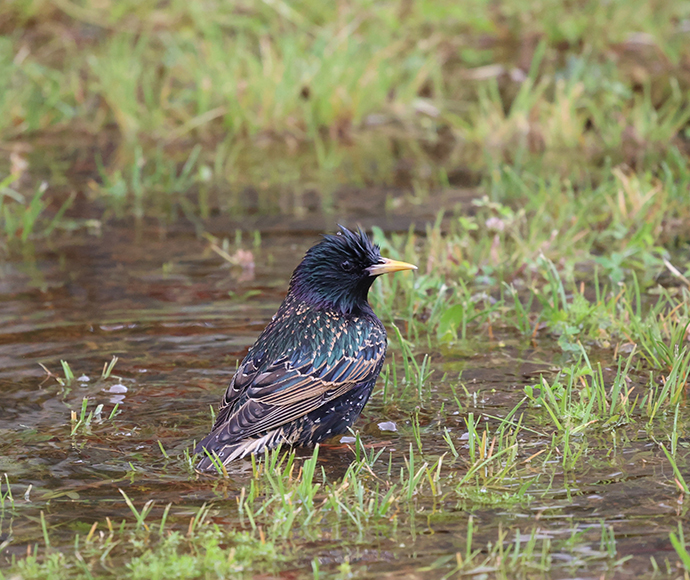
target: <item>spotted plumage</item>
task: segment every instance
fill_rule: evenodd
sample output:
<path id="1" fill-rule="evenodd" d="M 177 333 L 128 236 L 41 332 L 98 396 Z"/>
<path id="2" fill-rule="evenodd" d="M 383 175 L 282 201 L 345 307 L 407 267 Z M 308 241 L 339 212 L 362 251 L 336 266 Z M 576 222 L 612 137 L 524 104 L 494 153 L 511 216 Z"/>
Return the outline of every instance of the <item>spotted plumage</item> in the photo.
<path id="1" fill-rule="evenodd" d="M 282 444 L 309 446 L 346 431 L 359 416 L 371 393 L 384 361 L 386 350 L 386 331 L 368 303 L 367 294 L 374 279 L 381 274 L 415 267 L 409 264 L 381 258 L 379 250 L 361 230 L 356 234 L 342 227 L 337 236 L 327 236 L 309 250 L 293 274 L 287 295 L 276 314 L 251 348 L 235 374 L 224 396 L 212 431 L 197 447 L 196 452 L 204 455 L 197 466 L 200 471 L 213 469 L 213 457 L 225 464 L 253 453 L 259 453 Z"/>

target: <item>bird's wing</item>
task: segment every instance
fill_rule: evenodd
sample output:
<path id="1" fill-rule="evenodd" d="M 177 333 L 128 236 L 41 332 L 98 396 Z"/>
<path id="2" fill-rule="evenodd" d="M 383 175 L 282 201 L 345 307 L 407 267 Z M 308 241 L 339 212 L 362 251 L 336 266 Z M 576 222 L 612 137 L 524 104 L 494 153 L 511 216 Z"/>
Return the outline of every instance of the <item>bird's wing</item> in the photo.
<path id="1" fill-rule="evenodd" d="M 219 443 L 229 443 L 264 433 L 296 419 L 327 403 L 372 378 L 385 355 L 385 338 L 381 341 L 366 341 L 353 355 L 330 359 L 300 350 L 291 357 L 282 357 L 268 364 L 261 361 L 262 353 L 248 356 L 239 368 L 226 394 L 213 431 L 206 441 L 214 439 Z"/>

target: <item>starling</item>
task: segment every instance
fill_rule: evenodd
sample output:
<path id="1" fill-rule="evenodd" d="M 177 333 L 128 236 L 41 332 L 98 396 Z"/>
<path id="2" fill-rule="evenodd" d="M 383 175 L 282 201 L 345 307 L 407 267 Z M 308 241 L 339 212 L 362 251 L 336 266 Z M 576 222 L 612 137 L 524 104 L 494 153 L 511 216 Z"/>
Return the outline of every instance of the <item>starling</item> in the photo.
<path id="1" fill-rule="evenodd" d="M 214 461 L 226 464 L 250 454 L 260 453 L 281 445 L 310 446 L 345 432 L 358 418 L 371 393 L 384 361 L 387 345 L 385 328 L 368 303 L 368 292 L 375 278 L 384 273 L 415 269 L 414 265 L 381 257 L 379 249 L 360 228 L 357 234 L 341 226 L 341 232 L 326 236 L 309 250 L 293 273 L 286 298 L 239 366 L 222 400 L 213 430 L 198 445 L 195 452 L 204 455 L 198 465 L 199 471 L 214 470 Z"/>

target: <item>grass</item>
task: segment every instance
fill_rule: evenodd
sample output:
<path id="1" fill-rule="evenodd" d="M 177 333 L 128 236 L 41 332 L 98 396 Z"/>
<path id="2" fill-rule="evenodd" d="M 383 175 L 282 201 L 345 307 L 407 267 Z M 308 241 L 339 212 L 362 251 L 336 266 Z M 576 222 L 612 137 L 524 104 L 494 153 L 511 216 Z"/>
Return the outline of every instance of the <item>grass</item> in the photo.
<path id="1" fill-rule="evenodd" d="M 363 448 L 359 459 L 353 461 L 341 479 L 328 483 L 323 468 L 318 469 L 318 447 L 311 458 L 300 460 L 279 450 L 269 453 L 264 461 L 254 462 L 251 479 L 229 506 L 222 503 L 201 507 L 184 520 L 169 503 L 157 517 L 151 517 L 156 508 L 153 500 L 138 508 L 123 489 L 119 491 L 132 516 L 117 525 L 110 521 L 93 523 L 87 534 L 74 536 L 74 551 L 56 551 L 51 544 L 49 524 L 41 511 L 43 540 L 41 548 L 36 545 L 24 558 L 13 560 L 12 569 L 23 578 L 80 578 L 116 576 L 126 578 L 164 578 L 173 576 L 179 578 L 220 577 L 231 574 L 241 577 L 277 570 L 285 562 L 300 563 L 310 558 L 311 567 L 325 573 L 317 557 L 283 548 L 285 541 L 325 541 L 324 530 L 329 541 L 362 542 L 376 530 L 392 539 L 406 537 L 408 528 L 429 503 L 429 495 L 440 498 L 457 493 L 450 487 L 444 490 L 442 457 L 432 465 L 420 463 L 411 444 L 406 462 L 392 484 L 371 486 L 386 462 L 382 460 L 383 450 L 373 453 Z M 571 538 L 564 542 L 540 538 L 537 527 L 528 536 L 516 529 L 512 540 L 508 531 L 499 527 L 498 536 L 485 543 L 477 538 L 477 524 L 470 514 L 463 532 L 463 548 L 451 557 L 436 559 L 420 570 L 436 570 L 450 577 L 459 572 L 475 574 L 485 567 L 506 575 L 527 575 L 535 571 L 551 571 L 553 550 L 568 550 L 582 543 Z M 608 560 L 612 569 L 619 567 L 613 531 L 602 526 L 601 551 L 590 554 L 588 558 Z M 242 532 L 213 523 L 234 503 Z M 341 573 L 349 564 L 347 558 L 334 572 Z"/>
<path id="2" fill-rule="evenodd" d="M 530 577 L 555 571 L 565 553 L 572 565 L 611 573 L 622 570 L 631 556 L 619 550 L 613 528 L 602 522 L 597 538 L 589 527 L 573 527 L 566 538 L 540 524 L 491 526 L 487 535 L 476 515 L 488 508 L 517 513 L 551 497 L 554 479 L 583 469 L 600 433 L 618 430 L 633 435 L 647 424 L 657 431 L 671 433 L 670 441 L 658 443 L 674 476 L 668 484 L 687 492 L 683 471 L 686 460 L 679 444 L 679 434 L 686 424 L 673 389 L 641 384 L 634 372 L 635 351 L 621 357 L 614 378 L 604 378 L 601 364 L 593 365 L 583 348 L 580 357 L 549 381 L 544 378 L 502 417 L 485 413 L 466 384 L 443 402 L 436 424 L 428 424 L 425 414 L 417 413 L 394 447 L 370 445 L 360 432 L 355 434 L 345 472 L 329 476 L 328 457 L 317 447 L 309 457 L 278 449 L 252 461 L 248 475 L 226 474 L 227 479 L 189 477 L 190 484 L 215 489 L 213 501 L 199 508 L 167 504 L 161 509 L 148 493 L 118 489 L 124 509 L 113 499 L 112 506 L 122 517 L 120 524 L 110 519 L 91 521 L 82 533 L 71 534 L 71 544 L 66 546 L 59 525 L 51 522 L 49 501 L 40 512 L 40 537 L 29 544 L 24 556 L 9 558 L 10 573 L 26 578 L 154 577 L 202 578 L 231 575 L 245 577 L 287 569 L 310 569 L 316 578 L 366 574 L 366 565 L 351 562 L 361 546 L 374 541 L 410 542 L 425 531 L 452 521 L 460 543 L 454 552 L 436 558 L 416 558 L 418 571 L 435 571 L 442 577 L 490 572 L 495 578 Z M 398 364 L 400 373 L 389 372 L 390 390 L 409 401 L 420 401 L 413 353 L 409 345 L 399 351 L 408 362 Z M 11 482 L 7 478 L 7 491 L 2 490 L 2 513 L 16 508 Z M 337 541 L 343 561 L 323 560 L 324 546 Z M 627 384 L 632 379 L 643 394 L 633 398 Z M 684 556 L 678 536 L 670 538 L 682 561 Z M 421 384 L 423 402 L 431 382 L 428 374 Z M 458 421 L 452 408 L 471 409 Z M 79 423 L 89 424 L 84 403 Z M 167 463 L 186 459 L 166 456 Z M 132 467 L 133 478 L 143 477 Z M 665 384 L 677 384 L 670 375 Z M 461 518 L 450 507 L 462 510 Z"/>
<path id="3" fill-rule="evenodd" d="M 0 74 L 3 79 L 0 136 L 13 153 L 0 169 L 3 190 L 0 229 L 7 244 L 46 236 L 61 228 L 88 227 L 87 220 L 68 211 L 73 198 L 60 154 L 45 161 L 51 175 L 47 192 L 37 177 L 42 165 L 25 151 L 47 135 L 70 141 L 71 134 L 98 145 L 88 162 L 89 196 L 105 221 L 115 216 L 205 219 L 216 213 L 242 210 L 243 187 L 255 188 L 260 209 L 305 212 L 305 192 L 317 188 L 321 210 L 332 213 L 335 193 L 342 185 L 401 184 L 413 204 L 423 203 L 435 189 L 461 184 L 463 171 L 481 175 L 495 216 L 498 237 L 512 237 L 530 211 L 514 211 L 546 188 L 571 202 L 542 207 L 543 216 L 560 234 L 551 246 L 570 247 L 573 240 L 562 233 L 564 219 L 606 219 L 606 213 L 616 213 L 614 241 L 636 236 L 644 250 L 646 235 L 634 226 L 647 213 L 649 232 L 660 226 L 666 199 L 682 197 L 685 147 L 690 110 L 687 95 L 690 79 L 682 63 L 688 57 L 685 4 L 664 0 L 654 4 L 614 2 L 603 8 L 592 2 L 574 5 L 557 0 L 538 6 L 518 0 L 443 7 L 416 1 L 407 8 L 361 1 L 326 7 L 308 1 L 274 4 L 251 2 L 223 6 L 211 3 L 131 4 L 87 1 L 77 6 L 49 0 L 7 2 L 0 11 Z M 634 252 L 608 257 L 604 266 L 615 274 L 636 256 Z M 600 199 L 594 216 L 586 211 L 592 195 Z M 584 224 L 566 228 L 578 236 Z M 411 172 L 402 168 L 413 159 Z"/>
<path id="4" fill-rule="evenodd" d="M 373 289 L 378 306 L 389 317 L 404 320 L 409 336 L 436 335 L 442 342 L 468 338 L 468 329 L 483 328 L 490 334 L 496 325 L 513 327 L 523 335 L 537 336 L 543 329 L 555 335 L 563 351 L 580 352 L 579 342 L 596 340 L 609 347 L 615 340 L 639 343 L 642 356 L 655 368 L 670 368 L 673 349 L 682 342 L 688 318 L 685 301 L 687 290 L 684 283 L 672 290 L 674 295 L 655 281 L 667 272 L 667 250 L 649 243 L 644 250 L 637 248 L 637 235 L 622 244 L 623 253 L 636 256 L 634 260 L 620 259 L 615 271 L 602 271 L 598 245 L 611 240 L 606 229 L 598 235 L 591 234 L 588 245 L 581 241 L 566 250 L 562 247 L 546 248 L 547 240 L 525 239 L 518 229 L 512 238 L 499 239 L 479 224 L 491 222 L 489 213 L 473 219 L 474 228 L 466 230 L 461 217 L 457 228 L 451 220 L 449 232 L 442 234 L 439 224 L 428 229 L 426 236 L 410 233 L 387 240 L 379 230 L 375 230 L 376 238 L 386 253 L 424 265 L 427 270 L 414 279 L 384 280 Z M 548 226 L 536 224 L 543 216 L 524 216 L 526 236 L 548 233 Z M 586 229 L 572 216 L 571 223 L 580 232 L 558 232 L 567 240 L 590 231 L 592 224 Z M 540 213 L 550 203 L 546 192 L 533 207 Z M 560 269 L 543 251 L 561 262 Z M 613 217 L 607 214 L 606 221 L 613 224 Z M 460 259 L 469 250 L 468 260 Z M 597 207 L 594 199 L 589 207 Z M 574 256 L 571 250 L 580 248 Z M 664 346 L 671 339 L 672 346 Z"/>
<path id="5" fill-rule="evenodd" d="M 90 399 L 84 395 L 78 410 L 70 410 L 70 437 L 83 436 L 88 436 L 92 434 L 92 427 L 97 424 L 110 423 L 120 412 L 119 403 L 115 403 L 107 415 L 103 417 L 104 404 L 97 404 L 94 409 L 88 411 Z M 88 388 L 91 380 L 87 375 L 83 374 L 77 378 L 69 362 L 64 360 L 60 360 L 64 377 L 54 374 L 44 365 L 39 363 L 49 379 L 54 379 L 61 388 L 63 400 L 69 398 L 75 388 Z M 104 387 L 107 380 L 111 378 L 112 372 L 118 360 L 118 356 L 113 356 L 110 362 L 104 363 L 100 376 L 92 383 L 98 387 Z M 161 450 L 165 453 L 161 444 Z"/>
<path id="6" fill-rule="evenodd" d="M 115 527 L 109 521 L 104 530 L 97 534 L 98 525 L 94 525 L 85 537 L 75 537 L 75 556 L 70 557 L 58 552 L 50 551 L 50 545 L 46 542 L 47 556 L 40 559 L 37 551 L 17 562 L 16 571 L 24 578 L 93 578 L 92 563 L 95 555 L 103 564 L 102 572 L 94 575 L 104 577 L 116 572 L 118 577 L 132 579 L 151 578 L 160 579 L 173 577 L 177 578 L 222 577 L 230 575 L 249 578 L 253 571 L 271 571 L 278 562 L 285 560 L 273 543 L 262 541 L 247 533 L 226 533 L 218 527 L 205 522 L 209 510 L 201 509 L 190 522 L 187 534 L 177 530 L 165 532 L 164 519 L 154 530 L 125 524 Z M 110 567 L 109 561 L 111 553 L 125 549 L 131 553 L 131 557 L 125 566 Z M 132 509 L 139 518 L 146 517 L 146 513 L 139 513 L 133 505 Z M 160 540 L 153 548 L 151 541 L 155 538 Z"/>

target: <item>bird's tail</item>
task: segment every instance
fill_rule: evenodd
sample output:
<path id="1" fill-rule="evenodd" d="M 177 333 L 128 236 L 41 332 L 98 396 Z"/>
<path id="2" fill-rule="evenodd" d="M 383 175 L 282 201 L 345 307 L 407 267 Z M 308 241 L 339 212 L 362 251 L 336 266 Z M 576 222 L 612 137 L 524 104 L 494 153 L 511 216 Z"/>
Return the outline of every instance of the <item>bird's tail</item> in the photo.
<path id="1" fill-rule="evenodd" d="M 196 470 L 202 472 L 222 472 L 222 466 L 226 466 L 231 462 L 245 457 L 251 454 L 259 454 L 275 448 L 286 442 L 282 432 L 278 429 L 268 432 L 267 434 L 257 438 L 250 438 L 246 439 L 214 449 L 210 449 L 204 446 L 204 441 L 200 444 L 196 451 L 203 455 L 196 467 Z"/>

